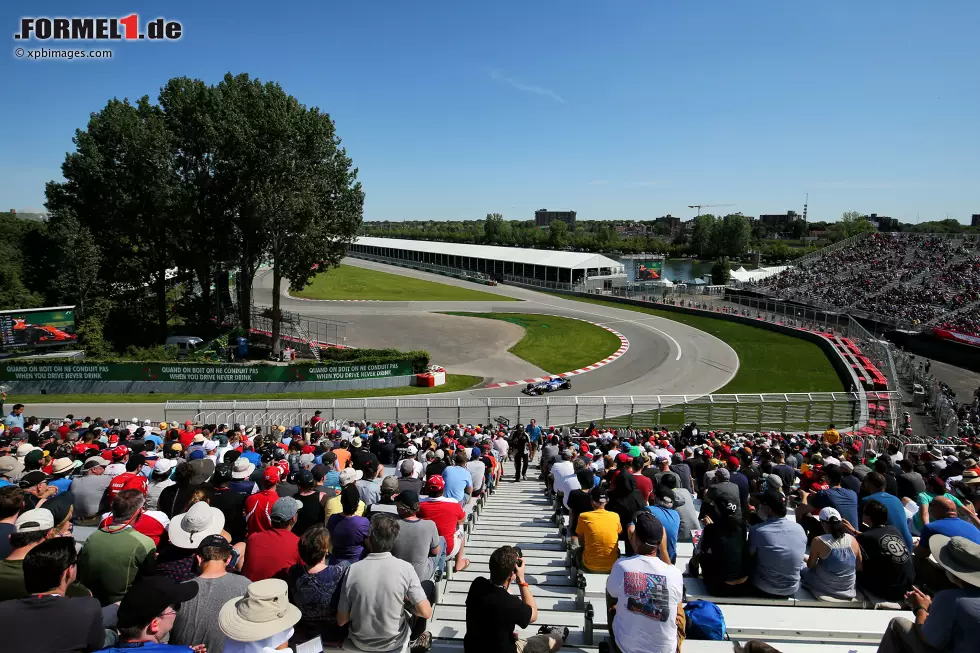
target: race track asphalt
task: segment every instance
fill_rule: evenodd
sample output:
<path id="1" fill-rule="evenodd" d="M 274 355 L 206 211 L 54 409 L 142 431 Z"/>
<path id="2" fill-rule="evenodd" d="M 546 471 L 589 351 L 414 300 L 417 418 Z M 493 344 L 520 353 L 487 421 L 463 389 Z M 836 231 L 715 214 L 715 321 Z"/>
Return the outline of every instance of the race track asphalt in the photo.
<path id="1" fill-rule="evenodd" d="M 584 303 L 510 286 L 487 287 L 424 272 L 355 259 L 344 260 L 348 264 L 494 293 L 523 301 L 437 302 L 415 301 L 379 302 L 335 302 L 302 300 L 283 295 L 281 309 L 309 316 L 318 316 L 347 322 L 348 344 L 356 346 L 390 346 L 403 349 L 424 348 L 432 353 L 432 360 L 452 372 L 483 375 L 486 383 L 518 380 L 540 375 L 537 369 L 506 351 L 522 334 L 507 322 L 480 320 L 432 314 L 437 311 L 514 312 L 546 314 L 577 318 L 609 326 L 623 334 L 631 344 L 625 355 L 603 367 L 574 377 L 571 394 L 615 396 L 706 394 L 723 387 L 737 373 L 739 362 L 734 350 L 718 338 L 678 322 L 626 310 Z M 28 407 L 28 414 L 49 416 L 78 415 L 163 419 L 163 404 L 51 404 Z M 497 397 L 520 396 L 521 385 L 494 389 L 483 387 L 460 392 L 439 394 L 439 397 Z M 272 306 L 271 271 L 262 269 L 257 276 L 253 294 L 257 306 Z"/>

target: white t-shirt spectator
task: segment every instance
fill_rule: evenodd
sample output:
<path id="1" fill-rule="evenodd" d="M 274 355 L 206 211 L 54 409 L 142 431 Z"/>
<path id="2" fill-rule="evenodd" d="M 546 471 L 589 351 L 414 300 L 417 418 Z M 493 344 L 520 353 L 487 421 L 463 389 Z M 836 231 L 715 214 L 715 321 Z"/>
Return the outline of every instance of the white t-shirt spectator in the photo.
<path id="1" fill-rule="evenodd" d="M 673 653 L 677 650 L 676 629 L 676 614 L 683 595 L 683 579 L 681 570 L 652 556 L 640 555 L 627 558 L 621 558 L 614 564 L 607 581 L 606 590 L 609 595 L 618 600 L 613 625 L 616 644 L 623 653 Z"/>
<path id="2" fill-rule="evenodd" d="M 554 483 L 553 488 L 556 493 L 561 492 L 564 494 L 563 499 L 566 509 L 569 495 L 572 489 L 579 489 L 580 485 L 577 481 L 574 471 L 574 465 L 572 461 L 561 461 L 552 465 L 551 472 L 554 477 Z M 570 487 L 572 483 L 570 482 L 574 482 L 574 487 Z"/>
<path id="3" fill-rule="evenodd" d="M 509 450 L 509 444 L 505 438 L 498 438 L 493 441 L 493 447 L 498 453 L 500 458 L 506 458 Z"/>
<path id="4" fill-rule="evenodd" d="M 472 489 L 474 493 L 480 492 L 484 489 L 486 466 L 481 460 L 472 460 L 467 463 L 466 468 L 471 473 L 472 483 Z"/>

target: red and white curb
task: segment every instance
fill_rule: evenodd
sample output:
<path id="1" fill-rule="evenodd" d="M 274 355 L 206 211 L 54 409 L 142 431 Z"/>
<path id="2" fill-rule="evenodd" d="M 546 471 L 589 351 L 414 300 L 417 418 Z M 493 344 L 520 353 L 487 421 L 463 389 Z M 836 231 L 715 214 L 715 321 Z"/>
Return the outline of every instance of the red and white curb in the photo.
<path id="1" fill-rule="evenodd" d="M 510 387 L 532 383 L 542 382 L 555 377 L 562 377 L 564 378 L 576 376 L 600 368 L 613 362 L 622 356 L 628 351 L 630 344 L 627 338 L 619 332 L 607 326 L 584 320 L 580 320 L 594 325 L 604 329 L 612 333 L 619 338 L 621 344 L 619 349 L 608 357 L 589 366 L 560 374 L 550 375 L 546 377 L 541 377 L 512 381 L 491 383 L 486 386 L 489 389 L 493 389 L 506 387 Z M 579 318 L 565 318 L 568 319 L 581 319 Z"/>
<path id="2" fill-rule="evenodd" d="M 294 296 L 287 290 L 285 294 L 288 298 L 301 301 L 316 302 L 341 302 L 345 303 L 350 302 L 381 302 L 385 300 L 359 299 L 316 299 Z"/>

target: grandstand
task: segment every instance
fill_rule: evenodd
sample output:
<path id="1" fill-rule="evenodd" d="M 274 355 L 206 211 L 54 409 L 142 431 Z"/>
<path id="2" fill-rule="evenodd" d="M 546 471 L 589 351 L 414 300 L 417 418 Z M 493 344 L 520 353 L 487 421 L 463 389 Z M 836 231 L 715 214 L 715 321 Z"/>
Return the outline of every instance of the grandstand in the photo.
<path id="1" fill-rule="evenodd" d="M 975 236 L 874 233 L 848 242 L 801 261 L 797 266 L 758 281 L 750 287 L 764 293 L 830 310 L 840 311 L 909 329 L 937 326 L 976 335 L 980 326 L 980 250 Z"/>

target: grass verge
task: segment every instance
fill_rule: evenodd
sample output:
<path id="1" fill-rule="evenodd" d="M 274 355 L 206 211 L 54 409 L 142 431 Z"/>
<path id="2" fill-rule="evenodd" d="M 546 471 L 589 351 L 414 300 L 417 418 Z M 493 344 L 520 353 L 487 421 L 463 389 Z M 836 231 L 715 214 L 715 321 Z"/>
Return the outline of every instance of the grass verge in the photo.
<path id="1" fill-rule="evenodd" d="M 692 315 L 659 309 L 642 307 L 596 299 L 572 297 L 560 294 L 554 294 L 561 298 L 644 313 L 682 323 L 715 336 L 732 347 L 739 359 L 739 370 L 729 383 L 716 393 L 745 393 L 840 392 L 845 390 L 832 364 L 819 346 L 806 340 L 761 328 L 706 316 Z"/>
<path id="2" fill-rule="evenodd" d="M 580 320 L 549 315 L 514 313 L 483 313 L 447 312 L 446 314 L 508 321 L 523 327 L 525 331 L 524 337 L 508 351 L 552 374 L 561 374 L 593 364 L 615 353 L 621 345 L 619 338 L 605 329 Z"/>
<path id="3" fill-rule="evenodd" d="M 348 265 L 342 265 L 319 274 L 301 291 L 291 291 L 292 296 L 310 299 L 331 300 L 349 300 L 353 299 L 395 301 L 519 301 L 509 297 L 491 293 Z"/>
<path id="4" fill-rule="evenodd" d="M 482 377 L 456 374 L 447 374 L 446 384 L 432 388 L 411 386 L 394 388 L 319 392 L 280 393 L 264 394 L 171 394 L 163 393 L 141 394 L 77 394 L 15 395 L 16 402 L 28 404 L 51 403 L 161 403 L 171 400 L 179 401 L 186 400 L 229 401 L 323 399 L 382 397 L 432 394 L 465 390 L 482 382 Z"/>

